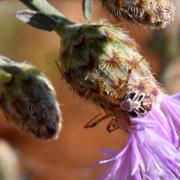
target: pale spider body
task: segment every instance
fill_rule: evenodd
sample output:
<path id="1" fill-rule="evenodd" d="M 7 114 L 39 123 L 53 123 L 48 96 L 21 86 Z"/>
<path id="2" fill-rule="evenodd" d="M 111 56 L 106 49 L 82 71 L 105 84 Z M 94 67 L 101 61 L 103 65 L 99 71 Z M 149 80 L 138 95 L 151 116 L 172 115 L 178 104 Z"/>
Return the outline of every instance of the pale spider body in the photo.
<path id="1" fill-rule="evenodd" d="M 151 110 L 152 106 L 152 101 L 150 97 L 144 93 L 135 92 L 131 92 L 127 94 L 126 94 L 120 104 L 120 106 L 122 109 L 124 111 L 130 115 L 130 116 L 135 117 L 140 117 L 144 116 Z"/>

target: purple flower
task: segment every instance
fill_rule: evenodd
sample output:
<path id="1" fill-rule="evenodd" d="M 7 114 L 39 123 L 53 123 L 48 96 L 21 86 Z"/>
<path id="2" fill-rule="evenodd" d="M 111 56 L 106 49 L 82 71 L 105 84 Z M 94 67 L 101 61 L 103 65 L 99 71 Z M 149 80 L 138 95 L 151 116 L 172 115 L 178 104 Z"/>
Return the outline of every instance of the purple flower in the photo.
<path id="1" fill-rule="evenodd" d="M 154 103 L 152 108 L 146 116 L 134 118 L 131 118 L 132 124 L 128 129 L 129 134 L 128 141 L 124 148 L 120 152 L 106 151 L 105 150 L 105 154 L 108 158 L 106 160 L 102 160 L 97 164 L 105 164 L 106 166 L 104 172 L 100 175 L 99 179 L 112 180 L 139 180 L 143 179 L 152 180 L 158 179 L 159 180 L 180 180 L 180 93 L 171 96 L 164 94 L 158 95 L 158 101 L 156 104 Z"/>

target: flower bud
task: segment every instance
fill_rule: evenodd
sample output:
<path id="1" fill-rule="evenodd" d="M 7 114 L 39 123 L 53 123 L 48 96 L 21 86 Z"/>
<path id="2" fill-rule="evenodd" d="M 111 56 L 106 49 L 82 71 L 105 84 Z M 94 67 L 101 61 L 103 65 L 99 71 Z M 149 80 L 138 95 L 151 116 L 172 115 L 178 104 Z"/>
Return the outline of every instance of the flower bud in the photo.
<path id="1" fill-rule="evenodd" d="M 73 90 L 82 97 L 87 99 L 106 110 L 111 112 L 122 111 L 120 105 L 126 95 L 132 92 L 142 92 L 151 97 L 152 101 L 155 101 L 159 88 L 149 68 L 149 66 L 145 59 L 140 55 L 136 43 L 124 31 L 104 22 L 100 22 L 98 23 L 81 25 L 72 27 L 68 35 L 62 37 L 62 46 L 58 63 L 63 76 L 70 85 Z"/>
<path id="2" fill-rule="evenodd" d="M 0 105 L 5 115 L 8 120 L 8 122 L 12 123 L 17 127 L 24 131 L 33 135 L 38 138 L 44 139 L 57 138 L 59 132 L 61 128 L 61 114 L 58 103 L 55 98 L 55 92 L 51 84 L 43 74 L 39 72 L 36 68 L 31 65 L 26 63 L 22 63 L 14 62 L 6 58 L 1 56 L 0 59 Z"/>
<path id="3" fill-rule="evenodd" d="M 142 25 L 146 25 L 152 28 L 165 28 L 173 19 L 174 21 L 175 12 L 175 8 L 173 4 L 172 0 L 147 0 L 143 1 L 139 0 L 102 0 L 103 5 L 119 20 L 122 18 L 124 18 L 132 22 L 135 22 Z"/>

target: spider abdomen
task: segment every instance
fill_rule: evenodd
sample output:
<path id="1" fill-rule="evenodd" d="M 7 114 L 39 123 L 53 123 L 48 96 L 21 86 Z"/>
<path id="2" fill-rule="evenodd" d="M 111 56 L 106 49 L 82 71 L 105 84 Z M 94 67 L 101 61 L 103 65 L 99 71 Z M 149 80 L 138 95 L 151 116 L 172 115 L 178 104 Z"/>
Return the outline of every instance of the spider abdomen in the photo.
<path id="1" fill-rule="evenodd" d="M 120 105 L 123 111 L 127 112 L 130 116 L 134 117 L 138 117 L 146 115 L 151 109 L 152 105 L 152 101 L 150 97 L 151 96 L 148 96 L 144 93 L 134 92 L 130 92 L 124 96 L 122 101 L 121 101 Z"/>

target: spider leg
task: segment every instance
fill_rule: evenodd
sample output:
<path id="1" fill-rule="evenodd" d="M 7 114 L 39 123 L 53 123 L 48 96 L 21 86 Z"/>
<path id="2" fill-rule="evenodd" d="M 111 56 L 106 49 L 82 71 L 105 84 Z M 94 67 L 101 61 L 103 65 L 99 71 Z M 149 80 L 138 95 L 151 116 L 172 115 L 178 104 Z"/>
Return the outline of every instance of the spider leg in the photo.
<path id="1" fill-rule="evenodd" d="M 118 120 L 116 118 L 112 118 L 110 122 L 107 126 L 107 131 L 110 133 L 120 128 L 121 128 L 119 122 L 118 124 Z"/>
<path id="2" fill-rule="evenodd" d="M 101 114 L 100 113 L 97 115 L 87 123 L 84 127 L 85 128 L 93 128 L 94 127 L 101 122 L 106 119 L 110 117 L 112 115 L 108 114 L 107 114 L 98 119 L 97 119 Z"/>
<path id="3" fill-rule="evenodd" d="M 55 59 L 56 66 L 58 67 L 59 71 L 61 71 L 61 69 L 58 63 L 57 59 Z"/>
<path id="4" fill-rule="evenodd" d="M 108 125 L 107 126 L 107 131 L 110 133 L 118 129 L 123 129 L 127 131 L 131 123 L 128 115 L 122 111 L 116 116 L 116 115 L 113 117 L 112 118 Z"/>

